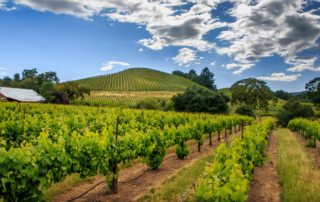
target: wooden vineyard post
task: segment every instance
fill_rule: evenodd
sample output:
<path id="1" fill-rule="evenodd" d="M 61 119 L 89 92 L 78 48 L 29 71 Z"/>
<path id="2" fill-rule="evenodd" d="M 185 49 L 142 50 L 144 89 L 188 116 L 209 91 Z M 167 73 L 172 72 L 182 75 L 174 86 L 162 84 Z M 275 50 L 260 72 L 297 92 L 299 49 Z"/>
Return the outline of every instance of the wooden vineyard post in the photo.
<path id="1" fill-rule="evenodd" d="M 241 136 L 242 134 L 242 140 L 243 138 L 243 132 L 244 124 L 244 120 L 242 118 L 242 132 Z"/>
<path id="2" fill-rule="evenodd" d="M 118 174 L 117 173 L 117 163 L 116 163 L 113 171 L 113 175 L 112 186 L 111 194 L 116 194 L 118 190 L 118 176 L 115 180 L 114 175 Z M 119 115 L 116 120 L 117 120 L 116 131 L 116 143 L 117 145 L 118 130 L 119 120 L 120 122 Z"/>
<path id="3" fill-rule="evenodd" d="M 142 122 L 144 125 L 144 114 L 142 110 Z"/>
<path id="4" fill-rule="evenodd" d="M 225 128 L 225 137 L 227 137 L 227 128 Z"/>
<path id="5" fill-rule="evenodd" d="M 211 132 L 209 134 L 210 138 L 210 142 L 209 145 L 212 145 Z"/>
<path id="6" fill-rule="evenodd" d="M 220 131 L 218 129 L 218 141 L 220 141 L 221 140 L 220 135 Z"/>

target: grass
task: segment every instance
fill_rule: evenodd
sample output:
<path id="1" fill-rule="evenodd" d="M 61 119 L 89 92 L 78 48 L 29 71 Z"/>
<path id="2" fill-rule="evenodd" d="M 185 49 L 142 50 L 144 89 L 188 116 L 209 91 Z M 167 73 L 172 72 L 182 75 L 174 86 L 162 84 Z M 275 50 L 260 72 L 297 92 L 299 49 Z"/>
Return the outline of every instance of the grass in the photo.
<path id="1" fill-rule="evenodd" d="M 154 202 L 159 201 L 167 201 L 169 202 L 174 201 L 178 201 L 183 193 L 196 181 L 203 172 L 207 164 L 207 162 L 211 161 L 214 156 L 214 152 L 210 152 L 210 153 L 201 158 L 200 158 L 195 161 L 190 165 L 179 170 L 175 175 L 163 182 L 160 186 L 156 187 L 150 189 L 148 194 L 145 195 L 139 200 L 142 201 Z"/>
<path id="2" fill-rule="evenodd" d="M 296 137 L 287 129 L 278 129 L 278 155 L 279 161 L 277 166 L 279 171 L 280 177 L 280 185 L 282 188 L 281 201 L 300 202 L 305 202 L 320 201 L 320 194 L 319 190 L 320 186 L 320 172 L 307 152 Z"/>

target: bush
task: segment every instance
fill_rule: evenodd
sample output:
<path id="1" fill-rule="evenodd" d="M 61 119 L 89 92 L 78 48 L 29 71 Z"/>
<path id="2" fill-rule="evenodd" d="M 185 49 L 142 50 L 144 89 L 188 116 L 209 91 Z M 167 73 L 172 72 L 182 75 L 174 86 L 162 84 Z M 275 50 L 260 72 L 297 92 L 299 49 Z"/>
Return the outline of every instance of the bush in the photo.
<path id="1" fill-rule="evenodd" d="M 290 120 L 301 117 L 302 118 L 309 118 L 313 116 L 314 116 L 315 113 L 311 105 L 301 104 L 300 101 L 296 100 L 293 98 L 292 98 L 288 100 L 286 104 L 283 105 L 281 110 L 276 114 L 276 118 L 278 119 L 277 124 L 278 125 L 282 125 L 280 126 L 286 127 Z"/>
<path id="2" fill-rule="evenodd" d="M 218 93 L 214 91 L 202 87 L 194 86 L 192 88 L 188 88 L 183 94 L 179 94 L 175 96 L 173 96 L 172 100 L 174 104 L 173 105 L 174 109 L 177 111 L 202 112 L 217 113 L 223 113 L 227 112 L 229 108 L 227 103 L 230 101 L 230 98 L 223 93 Z"/>
<path id="3" fill-rule="evenodd" d="M 157 98 L 155 97 L 145 97 L 137 101 L 136 102 L 133 106 L 135 109 L 159 109 L 160 107 L 160 103 L 159 103 Z"/>
<path id="4" fill-rule="evenodd" d="M 253 107 L 250 105 L 243 105 L 241 106 L 236 109 L 236 113 L 240 115 L 249 116 L 255 118 L 256 118 L 255 113 L 254 115 Z"/>
<path id="5" fill-rule="evenodd" d="M 58 104 L 70 104 L 67 94 L 64 91 L 54 90 L 51 95 L 51 96 L 55 97 L 51 100 L 51 103 Z"/>

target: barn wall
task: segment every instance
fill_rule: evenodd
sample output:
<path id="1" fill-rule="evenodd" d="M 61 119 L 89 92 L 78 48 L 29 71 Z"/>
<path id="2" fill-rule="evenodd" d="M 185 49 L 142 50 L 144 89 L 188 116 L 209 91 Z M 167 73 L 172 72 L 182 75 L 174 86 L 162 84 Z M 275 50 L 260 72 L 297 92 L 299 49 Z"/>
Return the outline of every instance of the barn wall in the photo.
<path id="1" fill-rule="evenodd" d="M 2 94 L 0 92 L 0 100 L 3 100 L 1 98 L 5 98 L 6 101 L 7 99 L 7 97 L 6 97 Z"/>

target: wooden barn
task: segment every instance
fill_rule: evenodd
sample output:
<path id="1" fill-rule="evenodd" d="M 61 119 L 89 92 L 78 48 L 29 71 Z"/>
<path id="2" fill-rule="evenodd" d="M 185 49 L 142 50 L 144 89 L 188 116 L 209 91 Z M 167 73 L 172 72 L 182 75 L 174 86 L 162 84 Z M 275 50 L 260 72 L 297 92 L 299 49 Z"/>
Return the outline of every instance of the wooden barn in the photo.
<path id="1" fill-rule="evenodd" d="M 10 88 L 6 87 L 0 87 L 0 100 L 6 101 L 21 102 L 31 102 L 35 103 L 44 102 L 45 100 L 46 99 L 39 95 L 33 90 L 29 89 Z"/>

